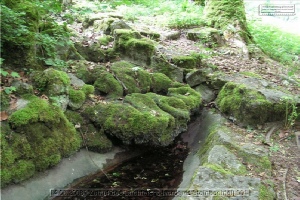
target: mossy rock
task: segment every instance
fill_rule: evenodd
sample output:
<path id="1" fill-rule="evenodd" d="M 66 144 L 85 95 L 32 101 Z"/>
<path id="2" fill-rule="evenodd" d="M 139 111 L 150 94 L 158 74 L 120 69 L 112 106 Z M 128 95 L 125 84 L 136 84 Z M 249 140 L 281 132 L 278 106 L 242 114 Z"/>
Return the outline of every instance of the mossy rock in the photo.
<path id="1" fill-rule="evenodd" d="M 155 42 L 147 38 L 141 38 L 140 34 L 137 32 L 129 30 L 121 29 L 117 29 L 114 31 L 114 35 L 115 41 L 114 48 L 118 51 L 124 56 L 139 63 L 149 65 L 151 64 L 151 57 L 153 56 L 155 49 Z"/>
<path id="2" fill-rule="evenodd" d="M 165 74 L 167 76 L 172 80 L 174 81 L 183 82 L 183 69 L 182 69 L 178 67 L 173 64 L 169 63 L 167 59 L 162 56 L 153 56 L 151 61 L 151 65 L 150 68 L 151 68 L 155 71 L 153 72 L 161 73 Z"/>
<path id="3" fill-rule="evenodd" d="M 170 96 L 175 97 L 184 101 L 188 108 L 189 109 L 191 110 L 199 108 L 202 101 L 201 95 L 196 91 L 190 87 L 188 86 L 181 86 L 183 87 L 173 88 L 169 88 L 168 90 L 168 94 L 166 95 Z"/>
<path id="4" fill-rule="evenodd" d="M 83 85 L 81 89 L 87 97 L 89 95 L 91 94 L 94 94 L 95 90 L 94 86 L 92 85 L 86 84 L 84 85 Z"/>
<path id="5" fill-rule="evenodd" d="M 122 83 L 126 86 L 127 90 L 127 94 L 136 93 L 145 93 L 150 91 L 151 79 L 150 74 L 146 71 L 140 67 L 133 66 L 133 65 L 129 63 L 124 61 L 114 63 L 111 67 L 111 69 L 113 72 Z"/>
<path id="6" fill-rule="evenodd" d="M 97 130 L 92 124 L 88 124 L 83 127 L 82 128 L 82 132 L 84 139 L 84 143 L 88 148 L 88 150 L 96 152 L 103 153 L 110 151 L 112 148 L 112 142 L 108 139 L 103 130 Z"/>
<path id="7" fill-rule="evenodd" d="M 82 146 L 82 148 L 88 148 L 88 150 L 96 152 L 103 153 L 110 151 L 112 147 L 112 143 L 107 137 L 102 130 L 100 130 L 96 129 L 94 125 L 89 122 L 82 117 L 81 114 L 75 111 L 67 110 L 65 114 L 69 121 L 74 125 L 78 125 L 81 126 L 77 129 L 77 133 L 83 137 Z"/>
<path id="8" fill-rule="evenodd" d="M 261 124 L 272 121 L 283 120 L 285 116 L 285 104 L 283 101 L 279 102 L 272 102 L 265 97 L 262 93 L 257 90 L 249 88 L 242 84 L 242 85 L 232 82 L 227 82 L 220 92 L 216 100 L 217 105 L 222 112 L 226 114 L 231 115 L 237 120 L 244 125 L 254 125 Z"/>
<path id="9" fill-rule="evenodd" d="M 151 90 L 155 93 L 167 93 L 168 89 L 171 87 L 173 82 L 169 77 L 162 73 L 153 73 L 151 76 L 152 79 L 151 84 Z"/>
<path id="10" fill-rule="evenodd" d="M 73 60 L 68 62 L 69 67 L 74 71 L 75 75 L 85 83 L 88 84 L 94 84 L 100 74 L 104 71 L 106 71 L 106 69 L 104 66 L 89 62 L 84 60 L 80 60 L 74 61 Z"/>
<path id="11" fill-rule="evenodd" d="M 101 48 L 101 43 L 99 42 L 93 43 L 92 45 L 88 45 L 88 46 L 82 44 L 82 42 L 77 42 L 76 44 L 75 42 L 75 47 L 80 55 L 85 59 L 88 61 L 97 62 L 105 61 L 106 57 L 105 55 L 105 51 Z"/>
<path id="12" fill-rule="evenodd" d="M 31 159 L 33 162 L 37 171 L 41 171 L 47 169 L 48 167 L 56 165 L 62 157 L 68 156 L 80 147 L 80 137 L 76 133 L 74 126 L 66 118 L 61 109 L 48 103 L 48 102 L 35 97 L 31 97 L 30 101 L 25 108 L 19 110 L 13 113 L 10 116 L 8 120 L 15 132 L 25 135 L 32 151 L 32 155 Z"/>
<path id="13" fill-rule="evenodd" d="M 73 109 L 75 110 L 80 108 L 82 106 L 86 99 L 86 95 L 84 91 L 80 90 L 76 90 L 71 88 L 70 90 L 69 88 L 69 100 L 70 100 L 68 105 Z"/>
<path id="14" fill-rule="evenodd" d="M 111 103 L 107 104 L 101 104 L 85 109 L 85 113 L 97 126 L 102 127 L 105 132 L 114 136 L 122 141 L 126 144 L 130 144 L 133 142 L 137 144 L 147 143 L 154 145 L 169 145 L 172 141 L 172 127 L 174 127 L 174 118 L 166 113 L 158 109 L 153 111 L 153 113 L 149 112 L 148 110 L 144 111 L 140 111 L 131 105 L 127 103 Z M 149 98 L 144 97 L 142 100 L 148 102 L 152 102 L 150 106 L 156 106 L 156 104 Z M 126 101 L 130 101 L 131 99 L 129 94 Z M 144 104 L 141 100 L 140 104 Z M 147 108 L 146 104 L 144 108 Z"/>
<path id="15" fill-rule="evenodd" d="M 65 72 L 56 70 L 52 68 L 48 68 L 42 72 L 34 72 L 32 77 L 34 85 L 37 89 L 46 94 L 50 96 L 55 96 L 65 94 L 69 93 L 68 92 L 68 87 L 70 84 L 70 79 L 66 73 Z"/>
<path id="16" fill-rule="evenodd" d="M 94 84 L 95 89 L 101 92 L 102 93 L 106 94 L 108 98 L 115 98 L 123 96 L 123 88 L 120 82 L 119 83 L 112 74 L 106 71 L 102 71 L 104 72 L 100 73 L 97 79 Z"/>
<path id="17" fill-rule="evenodd" d="M 187 37 L 189 39 L 195 41 L 199 41 L 209 47 L 211 47 L 220 46 L 224 44 L 224 42 L 221 37 L 221 32 L 218 30 L 214 28 L 206 27 L 202 28 L 196 28 L 188 30 Z"/>
<path id="18" fill-rule="evenodd" d="M 176 65 L 181 68 L 190 69 L 196 68 L 196 59 L 194 57 L 190 56 L 175 56 L 177 57 L 172 57 L 172 62 Z"/>

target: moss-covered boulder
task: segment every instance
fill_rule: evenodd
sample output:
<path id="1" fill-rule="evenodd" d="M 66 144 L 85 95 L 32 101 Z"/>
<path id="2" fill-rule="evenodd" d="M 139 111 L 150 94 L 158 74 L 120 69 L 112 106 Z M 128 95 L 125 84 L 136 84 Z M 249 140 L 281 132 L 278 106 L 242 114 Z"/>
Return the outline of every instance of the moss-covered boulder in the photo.
<path id="1" fill-rule="evenodd" d="M 71 108 L 75 110 L 80 108 L 82 106 L 86 99 L 86 95 L 84 91 L 80 90 L 76 90 L 71 88 L 69 91 L 69 100 L 70 100 L 68 104 Z"/>
<path id="2" fill-rule="evenodd" d="M 94 84 L 95 89 L 101 93 L 105 94 L 109 98 L 115 98 L 123 96 L 123 88 L 120 82 L 110 73 L 106 71 L 104 71 L 100 73 L 97 79 Z"/>
<path id="3" fill-rule="evenodd" d="M 89 84 L 94 84 L 100 74 L 104 71 L 106 71 L 106 67 L 95 63 L 84 60 L 72 60 L 67 62 L 71 72 L 72 71 L 75 74 L 77 78 L 81 79 L 84 83 Z"/>
<path id="4" fill-rule="evenodd" d="M 1 149 L 2 153 L 1 172 L 2 187 L 8 184 L 22 181 L 32 176 L 37 171 L 42 171 L 59 163 L 62 158 L 68 156 L 79 149 L 81 140 L 74 127 L 67 119 L 59 107 L 49 104 L 46 100 L 42 100 L 36 97 L 31 97 L 29 102 L 25 108 L 18 110 L 10 115 L 8 120 L 9 124 L 2 123 L 1 128 Z"/>
<path id="5" fill-rule="evenodd" d="M 111 69 L 113 73 L 122 83 L 126 88 L 125 87 L 126 91 L 127 94 L 136 93 L 145 93 L 150 91 L 151 82 L 151 78 L 149 72 L 140 67 L 135 66 L 129 63 L 124 61 L 114 63 L 111 67 Z"/>
<path id="6" fill-rule="evenodd" d="M 112 135 L 119 139 L 126 144 L 137 143 L 135 144 L 147 143 L 157 145 L 169 145 L 172 141 L 172 128 L 174 128 L 174 118 L 170 115 L 166 113 L 159 109 L 151 98 L 144 97 L 142 102 L 140 99 L 136 106 L 139 104 L 144 104 L 144 111 L 142 110 L 140 111 L 130 104 L 128 103 L 119 103 L 99 104 L 93 107 L 90 107 L 85 110 L 86 115 L 98 126 L 103 128 L 107 133 Z M 131 101 L 130 95 L 127 95 L 127 102 Z"/>
<path id="7" fill-rule="evenodd" d="M 153 93 L 139 94 L 141 93 L 133 93 L 126 96 L 123 102 L 109 102 L 101 103 L 95 106 L 87 107 L 84 112 L 86 116 L 96 124 L 100 129 L 100 127 L 107 133 L 121 140 L 126 144 L 134 143 L 139 144 L 145 143 L 153 145 L 167 145 L 171 143 L 176 136 L 187 128 L 187 123 L 190 118 L 191 111 L 199 107 L 201 100 L 201 95 L 186 85 L 183 87 L 173 88 L 168 89 L 168 96 L 164 96 Z"/>
<path id="8" fill-rule="evenodd" d="M 34 86 L 39 90 L 47 95 L 52 96 L 56 96 L 66 94 L 68 93 L 68 87 L 70 84 L 70 79 L 66 73 L 62 71 L 56 70 L 52 68 L 49 68 L 41 72 L 40 71 L 34 72 L 32 78 Z"/>
<path id="9" fill-rule="evenodd" d="M 116 29 L 114 32 L 115 43 L 114 44 L 114 48 L 121 53 L 124 57 L 132 60 L 140 64 L 144 64 L 149 65 L 151 64 L 151 58 L 154 54 L 155 50 L 155 42 L 147 38 L 141 38 L 141 35 L 137 32 L 131 30 L 121 29 Z"/>
<path id="10" fill-rule="evenodd" d="M 190 56 L 175 56 L 171 58 L 173 59 L 172 60 L 175 65 L 181 68 L 187 69 L 191 69 L 196 68 L 196 59 L 194 57 Z"/>
<path id="11" fill-rule="evenodd" d="M 168 89 L 172 86 L 173 81 L 168 77 L 165 74 L 161 73 L 153 73 L 151 76 L 151 90 L 155 93 L 167 93 Z"/>
<path id="12" fill-rule="evenodd" d="M 107 138 L 102 129 L 100 130 L 95 128 L 95 126 L 83 118 L 80 113 L 74 111 L 68 110 L 64 113 L 68 119 L 74 126 L 76 125 L 79 127 L 76 129 L 78 134 L 83 138 L 82 144 L 82 148 L 88 148 L 88 150 L 101 153 L 108 152 L 112 147 L 112 142 Z"/>
<path id="13" fill-rule="evenodd" d="M 243 83 L 242 85 L 237 83 L 231 82 L 227 82 L 220 92 L 216 100 L 217 105 L 222 112 L 226 114 L 231 115 L 237 120 L 241 123 L 245 125 L 254 125 L 261 124 L 272 121 L 283 120 L 285 116 L 285 102 L 278 99 L 276 100 L 268 98 L 267 94 L 255 89 L 247 87 Z M 274 89 L 274 95 L 276 92 Z"/>
<path id="14" fill-rule="evenodd" d="M 77 42 L 76 44 L 75 42 L 75 47 L 80 55 L 85 59 L 89 61 L 96 62 L 101 62 L 105 61 L 106 57 L 105 55 L 105 51 L 101 48 L 101 43 L 99 42 L 92 43 L 91 45 L 86 45 L 82 43 L 84 42 Z"/>
<path id="15" fill-rule="evenodd" d="M 175 65 L 170 63 L 164 56 L 158 56 L 156 55 L 152 57 L 151 64 L 150 68 L 152 68 L 154 72 L 162 73 L 169 77 L 170 79 L 174 81 L 183 82 L 183 69 L 180 68 Z"/>

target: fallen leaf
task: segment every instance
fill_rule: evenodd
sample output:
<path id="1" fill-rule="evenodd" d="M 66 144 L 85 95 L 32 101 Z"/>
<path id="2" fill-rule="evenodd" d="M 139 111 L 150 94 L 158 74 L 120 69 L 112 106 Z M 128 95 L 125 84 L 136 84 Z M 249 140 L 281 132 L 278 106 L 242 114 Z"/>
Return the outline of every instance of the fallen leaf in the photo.
<path id="1" fill-rule="evenodd" d="M 1 116 L 0 121 L 4 121 L 8 119 L 8 113 L 5 111 L 1 111 L 0 114 L 0 118 Z"/>

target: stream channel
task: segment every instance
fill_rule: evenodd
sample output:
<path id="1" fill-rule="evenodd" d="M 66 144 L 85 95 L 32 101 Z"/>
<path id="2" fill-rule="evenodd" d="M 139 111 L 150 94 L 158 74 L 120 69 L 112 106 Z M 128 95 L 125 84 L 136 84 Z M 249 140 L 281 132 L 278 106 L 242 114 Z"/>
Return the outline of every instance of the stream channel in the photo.
<path id="1" fill-rule="evenodd" d="M 206 134 L 201 134 L 201 129 L 205 128 L 204 118 L 208 113 L 204 111 L 201 115 L 193 119 L 188 126 L 188 130 L 175 139 L 174 143 L 166 147 L 155 147 L 138 146 L 128 147 L 129 152 L 135 152 L 135 156 L 131 157 L 113 165 L 111 165 L 96 173 L 77 180 L 70 184 L 68 188 L 64 190 L 59 189 L 52 191 L 53 200 L 61 200 L 74 199 L 74 195 L 78 199 L 155 199 L 173 199 L 179 186 L 183 189 L 189 185 L 183 181 L 183 176 L 185 171 L 185 179 L 190 180 L 194 170 L 190 168 L 196 169 L 199 165 L 199 159 L 195 159 L 196 154 L 199 149 L 201 141 L 205 140 Z M 114 160 L 118 160 L 119 153 Z M 190 169 L 187 171 L 187 165 Z"/>
<path id="2" fill-rule="evenodd" d="M 64 158 L 57 166 L 39 174 L 32 178 L 19 184 L 11 185 L 1 190 L 1 200 L 16 200 L 20 199 L 24 200 L 43 199 L 61 200 L 66 199 L 179 199 L 180 195 L 174 196 L 175 191 L 184 191 L 188 189 L 194 174 L 200 164 L 199 156 L 197 153 L 209 132 L 209 127 L 222 123 L 222 119 L 220 115 L 203 108 L 201 114 L 189 123 L 188 130 L 177 137 L 173 144 L 167 147 L 152 147 L 140 146 L 128 147 L 127 149 L 116 147 L 111 151 L 107 153 L 101 154 L 82 149 L 77 153 L 68 158 Z M 100 191 L 96 196 L 88 195 L 94 191 Z M 122 195 L 116 196 L 113 191 L 121 191 Z M 102 192 L 112 192 L 104 197 Z M 133 194 L 125 197 L 125 194 Z M 167 193 L 161 194 L 162 191 Z"/>

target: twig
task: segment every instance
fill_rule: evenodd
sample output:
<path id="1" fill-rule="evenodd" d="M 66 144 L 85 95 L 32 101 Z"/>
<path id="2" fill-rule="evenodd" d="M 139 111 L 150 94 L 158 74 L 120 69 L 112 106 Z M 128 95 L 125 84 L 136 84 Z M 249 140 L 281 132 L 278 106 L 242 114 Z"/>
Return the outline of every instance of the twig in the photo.
<path id="1" fill-rule="evenodd" d="M 284 199 L 287 200 L 288 200 L 286 190 L 286 178 L 288 170 L 288 169 L 289 168 L 285 169 L 284 173 L 283 182 L 283 187 Z"/>
<path id="2" fill-rule="evenodd" d="M 271 139 L 271 134 L 276 130 L 277 126 L 273 126 L 268 132 L 265 139 L 265 144 L 271 145 L 269 144 L 271 144 L 271 140 L 270 137 Z"/>
<path id="3" fill-rule="evenodd" d="M 111 72 L 112 74 L 115 78 L 122 86 L 124 90 L 126 96 L 127 92 L 128 94 L 128 89 L 124 83 L 114 74 L 116 73 Z"/>
<path id="4" fill-rule="evenodd" d="M 106 177 L 109 181 L 111 181 L 107 174 L 102 170 L 102 168 L 97 165 L 94 161 L 89 153 L 89 150 L 84 136 L 81 130 L 81 127 L 79 127 L 79 130 L 80 132 L 85 146 L 89 157 L 95 166 L 101 170 L 101 171 Z"/>

